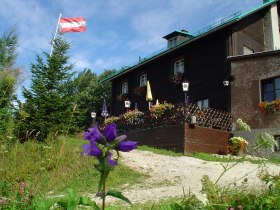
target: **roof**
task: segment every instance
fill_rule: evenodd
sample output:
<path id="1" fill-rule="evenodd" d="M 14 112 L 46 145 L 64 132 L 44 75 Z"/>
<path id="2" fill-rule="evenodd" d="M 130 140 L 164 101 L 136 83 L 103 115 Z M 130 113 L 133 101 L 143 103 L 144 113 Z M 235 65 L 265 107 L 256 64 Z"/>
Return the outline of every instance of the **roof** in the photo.
<path id="1" fill-rule="evenodd" d="M 179 33 L 185 36 L 187 35 L 191 38 L 178 43 L 175 47 L 171 48 L 167 48 L 167 47 L 159 50 L 150 55 L 143 58 L 131 65 L 120 69 L 120 70 L 113 74 L 102 80 L 101 83 L 114 79 L 124 74 L 133 70 L 138 67 L 143 65 L 163 55 L 195 41 L 210 34 L 228 26 L 254 13 L 259 11 L 264 8 L 276 2 L 278 2 L 278 0 L 268 0 L 267 2 L 255 8 L 244 13 L 238 12 L 235 13 L 225 18 L 218 22 L 204 28 L 200 30 L 193 34 L 191 34 L 186 31 L 180 30 L 182 31 L 177 31 L 177 30 L 163 37 L 163 38 L 167 38 L 176 33 L 178 34 Z"/>
<path id="2" fill-rule="evenodd" d="M 161 38 L 167 39 L 171 39 L 169 38 L 173 37 L 177 35 L 181 35 L 187 37 L 194 37 L 194 35 L 185 30 L 179 30 L 181 31 L 177 30 Z"/>

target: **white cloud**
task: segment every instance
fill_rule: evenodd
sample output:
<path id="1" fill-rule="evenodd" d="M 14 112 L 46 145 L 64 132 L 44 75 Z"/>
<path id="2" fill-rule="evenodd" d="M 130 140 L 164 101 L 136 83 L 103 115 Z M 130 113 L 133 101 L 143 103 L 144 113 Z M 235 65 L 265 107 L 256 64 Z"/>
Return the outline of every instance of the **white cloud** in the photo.
<path id="1" fill-rule="evenodd" d="M 72 47 L 70 51 L 71 59 L 75 64 L 75 68 L 79 70 L 87 68 L 100 72 L 106 69 L 118 69 L 122 66 L 129 65 L 138 59 L 139 56 L 144 57 L 166 46 L 166 41 L 161 37 L 175 30 L 184 29 L 194 32 L 212 23 L 233 13 L 234 11 L 252 9 L 254 5 L 262 4 L 262 0 L 203 0 L 199 1 L 195 0 L 142 0 L 141 2 L 133 0 L 126 1 L 120 0 L 108 0 L 104 1 L 92 0 L 74 1 L 76 0 L 24 0 L 1 0 L 0 13 L 1 20 L 0 28 L 3 33 L 13 25 L 17 23 L 19 38 L 19 61 L 23 63 L 27 66 L 30 62 L 34 62 L 34 51 L 40 54 L 42 50 L 50 51 L 50 43 L 57 21 L 58 16 L 60 12 L 66 17 L 84 16 L 87 21 L 87 31 L 83 33 L 71 33 L 65 35 L 66 39 L 70 42 Z"/>

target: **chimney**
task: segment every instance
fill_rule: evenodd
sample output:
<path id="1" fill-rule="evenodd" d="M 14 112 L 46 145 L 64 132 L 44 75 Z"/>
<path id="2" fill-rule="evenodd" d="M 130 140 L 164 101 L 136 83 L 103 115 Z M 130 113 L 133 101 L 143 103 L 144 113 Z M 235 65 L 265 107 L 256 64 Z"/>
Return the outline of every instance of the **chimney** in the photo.
<path id="1" fill-rule="evenodd" d="M 270 2 L 270 0 L 263 0 L 263 4 L 268 3 L 266 2 Z"/>

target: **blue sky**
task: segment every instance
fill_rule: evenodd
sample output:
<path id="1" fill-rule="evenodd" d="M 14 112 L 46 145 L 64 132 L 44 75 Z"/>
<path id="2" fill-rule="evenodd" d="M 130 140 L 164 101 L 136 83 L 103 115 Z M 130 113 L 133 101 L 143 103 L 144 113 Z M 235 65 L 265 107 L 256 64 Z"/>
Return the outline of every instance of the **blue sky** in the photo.
<path id="1" fill-rule="evenodd" d="M 89 68 L 93 71 L 98 74 L 102 73 L 104 69 L 118 69 L 124 66 L 130 65 L 137 61 L 139 57 L 144 57 L 165 47 L 167 42 L 161 37 L 175 30 L 185 29 L 193 33 L 204 27 L 216 22 L 238 11 L 245 12 L 262 4 L 263 0 L 143 0 L 139 1 L 133 0 L 84 0 L 80 1 L 74 0 L 0 0 L 0 27 L 1 35 L 15 25 L 17 29 L 19 41 L 17 66 L 24 70 L 26 81 L 22 84 L 28 87 L 29 83 L 30 74 L 29 70 L 30 64 L 35 62 L 35 53 L 41 54 L 42 51 L 50 52 L 50 43 L 54 33 L 59 14 L 62 13 L 62 17 L 75 17 L 82 16 L 86 18 L 87 29 L 86 32 L 76 33 L 67 33 L 66 38 L 71 44 L 71 49 L 68 53 L 72 56 L 70 61 L 74 64 L 74 70 L 78 72 L 85 68 Z"/>

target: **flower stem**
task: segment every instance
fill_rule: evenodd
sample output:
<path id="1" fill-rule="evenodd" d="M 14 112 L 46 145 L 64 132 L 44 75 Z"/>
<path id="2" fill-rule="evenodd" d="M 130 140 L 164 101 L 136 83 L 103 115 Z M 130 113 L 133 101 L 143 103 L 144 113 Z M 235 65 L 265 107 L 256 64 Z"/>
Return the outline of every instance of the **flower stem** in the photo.
<path id="1" fill-rule="evenodd" d="M 103 181 L 102 186 L 103 186 L 102 193 L 102 210 L 105 210 L 105 205 L 106 191 L 106 180 L 108 176 L 108 173 L 105 172 L 103 177 Z"/>

